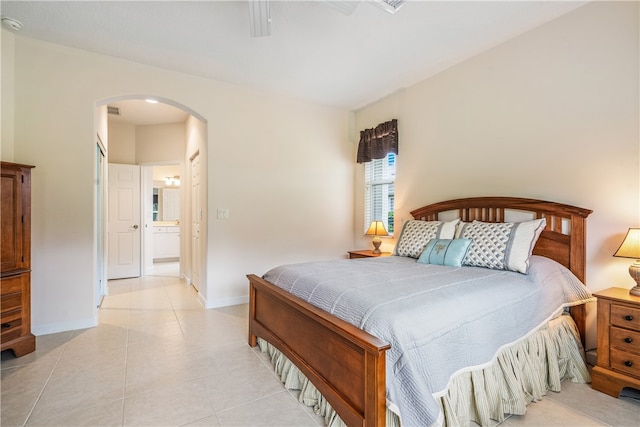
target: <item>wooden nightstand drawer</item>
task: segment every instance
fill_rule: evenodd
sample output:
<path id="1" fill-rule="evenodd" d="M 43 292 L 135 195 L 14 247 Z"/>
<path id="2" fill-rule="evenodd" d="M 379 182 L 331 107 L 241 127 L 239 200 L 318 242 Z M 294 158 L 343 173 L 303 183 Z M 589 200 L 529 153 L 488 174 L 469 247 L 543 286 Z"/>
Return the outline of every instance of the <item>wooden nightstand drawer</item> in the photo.
<path id="1" fill-rule="evenodd" d="M 635 377 L 640 378 L 640 355 L 630 353 L 618 350 L 611 349 L 610 357 L 611 369 L 620 372 L 631 375 Z"/>
<path id="2" fill-rule="evenodd" d="M 640 332 L 612 326 L 610 329 L 610 347 L 623 351 L 636 353 L 640 355 Z"/>
<path id="3" fill-rule="evenodd" d="M 640 308 L 632 308 L 624 305 L 612 304 L 611 307 L 611 324 L 614 325 L 629 329 L 638 330 L 640 331 Z"/>

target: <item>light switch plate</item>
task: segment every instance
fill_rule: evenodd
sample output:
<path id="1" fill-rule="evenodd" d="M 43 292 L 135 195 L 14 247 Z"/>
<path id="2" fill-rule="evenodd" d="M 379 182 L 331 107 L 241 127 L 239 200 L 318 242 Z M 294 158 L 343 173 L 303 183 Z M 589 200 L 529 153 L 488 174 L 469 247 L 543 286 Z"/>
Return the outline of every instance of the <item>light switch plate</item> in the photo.
<path id="1" fill-rule="evenodd" d="M 226 208 L 218 208 L 217 211 L 217 218 L 220 219 L 228 219 L 229 217 L 229 210 Z"/>

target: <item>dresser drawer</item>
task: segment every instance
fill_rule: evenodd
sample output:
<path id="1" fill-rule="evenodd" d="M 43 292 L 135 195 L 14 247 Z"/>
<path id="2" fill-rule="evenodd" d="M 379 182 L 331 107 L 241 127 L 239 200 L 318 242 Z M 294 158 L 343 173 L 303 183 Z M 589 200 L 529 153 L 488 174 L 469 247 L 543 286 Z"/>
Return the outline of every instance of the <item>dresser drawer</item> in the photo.
<path id="1" fill-rule="evenodd" d="M 619 350 L 611 349 L 610 356 L 610 362 L 612 370 L 620 372 L 631 375 L 635 377 L 640 378 L 640 355 L 630 353 Z"/>
<path id="2" fill-rule="evenodd" d="M 2 314 L 2 319 L 0 323 L 0 342 L 7 342 L 12 340 L 21 336 L 22 332 L 22 327 L 21 310 L 14 310 Z"/>
<path id="3" fill-rule="evenodd" d="M 0 316 L 0 325 L 4 325 L 7 323 L 11 323 L 16 321 L 17 320 L 21 319 L 22 315 L 22 311 L 21 308 L 2 312 Z"/>
<path id="4" fill-rule="evenodd" d="M 20 292 L 10 294 L 2 295 L 0 303 L 0 312 L 4 313 L 4 312 L 16 309 L 20 309 L 22 305 L 22 293 Z"/>
<path id="5" fill-rule="evenodd" d="M 640 309 L 625 306 L 616 304 L 611 304 L 611 324 L 617 326 L 629 329 L 640 331 Z"/>
<path id="6" fill-rule="evenodd" d="M 23 283 L 23 275 L 16 275 L 10 277 L 2 278 L 0 281 L 0 290 L 2 295 L 18 292 L 22 291 Z"/>
<path id="7" fill-rule="evenodd" d="M 610 331 L 610 347 L 629 352 L 640 354 L 640 332 L 611 326 Z"/>

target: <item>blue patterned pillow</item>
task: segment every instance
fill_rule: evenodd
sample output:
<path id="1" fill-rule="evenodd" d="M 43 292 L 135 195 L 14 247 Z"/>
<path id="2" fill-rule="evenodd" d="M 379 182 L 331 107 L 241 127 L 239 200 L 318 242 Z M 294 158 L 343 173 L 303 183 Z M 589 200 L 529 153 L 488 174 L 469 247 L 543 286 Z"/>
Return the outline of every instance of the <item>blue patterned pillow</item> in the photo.
<path id="1" fill-rule="evenodd" d="M 431 239 L 420 256 L 418 262 L 426 264 L 433 264 L 457 267 L 462 266 L 463 261 L 472 242 L 470 239 L 466 239 Z"/>
<path id="2" fill-rule="evenodd" d="M 478 221 L 474 221 L 470 223 L 465 223 L 458 229 L 456 237 L 469 239 L 473 241 L 465 258 L 463 264 L 473 266 L 502 270 L 509 270 L 527 274 L 529 266 L 529 259 L 536 242 L 546 225 L 546 220 L 544 218 L 535 220 L 515 223 L 489 223 Z"/>

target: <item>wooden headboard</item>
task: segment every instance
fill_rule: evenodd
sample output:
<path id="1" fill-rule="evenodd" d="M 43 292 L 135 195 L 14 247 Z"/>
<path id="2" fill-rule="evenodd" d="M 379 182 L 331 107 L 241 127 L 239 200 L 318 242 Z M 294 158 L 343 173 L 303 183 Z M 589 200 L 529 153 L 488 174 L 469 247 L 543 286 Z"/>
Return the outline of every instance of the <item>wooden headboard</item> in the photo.
<path id="1" fill-rule="evenodd" d="M 508 216 L 521 214 L 530 215 L 532 219 L 546 218 L 546 226 L 536 244 L 533 253 L 553 259 L 571 270 L 582 282 L 586 284 L 586 219 L 592 210 L 577 207 L 554 202 L 526 198 L 504 197 L 474 197 L 450 200 L 428 205 L 412 211 L 410 215 L 419 220 L 441 220 L 447 213 L 454 214 L 450 219 L 458 218 L 466 222 L 476 220 L 488 222 L 500 222 L 511 221 Z M 572 308 L 572 314 L 584 341 L 585 317 L 584 305 Z"/>

